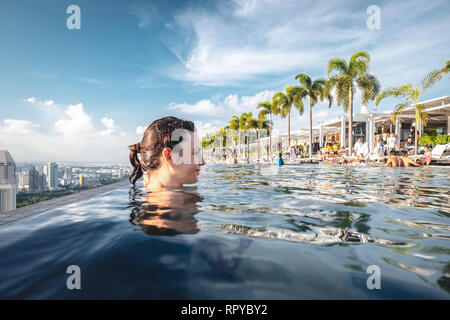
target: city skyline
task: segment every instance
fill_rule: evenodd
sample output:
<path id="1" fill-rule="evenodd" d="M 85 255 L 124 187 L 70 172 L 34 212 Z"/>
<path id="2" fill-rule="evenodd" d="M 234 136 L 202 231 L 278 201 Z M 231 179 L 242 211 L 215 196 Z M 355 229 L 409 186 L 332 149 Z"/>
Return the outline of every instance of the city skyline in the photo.
<path id="1" fill-rule="evenodd" d="M 449 20 L 449 1 L 436 1 L 425 6 L 419 1 L 379 1 L 381 24 L 379 29 L 373 31 L 367 27 L 369 1 L 342 1 L 338 3 L 301 1 L 274 1 L 237 1 L 172 1 L 165 3 L 150 1 L 76 1 L 81 11 L 81 30 L 69 30 L 66 25 L 68 7 L 73 1 L 46 1 L 36 4 L 31 1 L 3 1 L 0 5 L 0 37 L 6 45 L 0 54 L 0 67 L 4 70 L 0 75 L 0 148 L 9 150 L 15 161 L 72 161 L 124 163 L 128 162 L 128 146 L 139 141 L 146 126 L 159 117 L 171 115 L 195 121 L 200 136 L 226 125 L 232 114 L 255 112 L 257 103 L 270 99 L 275 92 L 297 83 L 294 78 L 297 73 L 305 72 L 314 77 L 326 77 L 325 65 L 331 57 L 340 57 L 346 59 L 356 50 L 367 50 L 371 56 L 371 72 L 378 77 L 383 88 L 410 82 L 416 85 L 429 70 L 442 67 L 450 48 L 450 40 L 443 35 L 450 33 L 450 25 L 441 22 Z M 330 110 L 325 103 L 318 103 L 314 110 L 313 124 L 344 114 L 343 108 L 333 105 Z M 444 79 L 424 95 L 424 100 L 449 94 L 449 81 Z M 308 117 L 294 111 L 291 121 L 291 131 L 307 127 Z M 387 99 L 377 110 L 382 112 L 392 109 L 396 103 Z M 275 129 L 286 131 L 284 119 L 275 118 Z M 357 93 L 354 112 L 359 112 L 360 98 Z M 281 11 L 286 19 L 278 19 Z M 374 102 L 368 106 L 373 111 Z"/>

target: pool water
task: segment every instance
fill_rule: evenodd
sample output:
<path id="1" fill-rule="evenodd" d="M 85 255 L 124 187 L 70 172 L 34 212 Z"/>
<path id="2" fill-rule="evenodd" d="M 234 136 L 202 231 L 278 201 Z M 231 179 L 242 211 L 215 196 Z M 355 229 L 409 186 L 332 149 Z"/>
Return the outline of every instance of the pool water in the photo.
<path id="1" fill-rule="evenodd" d="M 53 209 L 14 224 L 8 224 L 0 228 L 0 298 L 55 299 L 276 299 L 450 299 L 450 167 L 410 168 L 392 168 L 360 166 L 310 165 L 289 165 L 278 167 L 267 164 L 246 164 L 228 165 L 208 164 L 203 167 L 197 185 L 148 194 L 139 183 L 136 189 L 126 186 L 89 199 Z M 66 283 L 70 275 L 66 271 L 69 265 L 79 265 L 81 289 L 69 290 Z M 369 266 L 379 267 L 379 289 L 368 288 Z"/>

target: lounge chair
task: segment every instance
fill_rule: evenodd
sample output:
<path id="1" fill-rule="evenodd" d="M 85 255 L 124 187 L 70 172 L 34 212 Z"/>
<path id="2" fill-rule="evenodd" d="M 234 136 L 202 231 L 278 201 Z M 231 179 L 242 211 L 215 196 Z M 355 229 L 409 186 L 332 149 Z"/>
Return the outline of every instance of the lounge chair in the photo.
<path id="1" fill-rule="evenodd" d="M 431 152 L 432 154 L 432 161 L 443 162 L 445 162 L 450 163 L 450 143 L 446 144 L 444 144 L 438 145 L 433 148 Z"/>

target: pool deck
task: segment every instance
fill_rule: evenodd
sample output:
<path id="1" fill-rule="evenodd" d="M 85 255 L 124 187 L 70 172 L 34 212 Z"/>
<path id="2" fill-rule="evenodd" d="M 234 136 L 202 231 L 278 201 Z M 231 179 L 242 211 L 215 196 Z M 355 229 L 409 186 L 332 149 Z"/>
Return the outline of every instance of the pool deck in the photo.
<path id="1" fill-rule="evenodd" d="M 127 180 L 126 180 L 96 188 L 75 193 L 70 195 L 64 196 L 34 204 L 26 206 L 0 214 L 0 227 L 17 222 L 32 216 L 66 205 L 91 198 L 126 185 L 131 183 Z"/>

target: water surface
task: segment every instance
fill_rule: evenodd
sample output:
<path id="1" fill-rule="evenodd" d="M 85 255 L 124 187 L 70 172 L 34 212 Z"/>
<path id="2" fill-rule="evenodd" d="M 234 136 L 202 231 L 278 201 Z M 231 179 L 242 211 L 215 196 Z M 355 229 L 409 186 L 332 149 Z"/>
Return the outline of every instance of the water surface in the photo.
<path id="1" fill-rule="evenodd" d="M 243 299 L 414 299 L 433 298 L 448 299 L 450 295 L 450 196 L 450 167 L 414 168 L 392 168 L 361 166 L 310 165 L 290 165 L 279 167 L 264 164 L 208 165 L 203 166 L 198 185 L 156 193 L 148 193 L 139 185 L 134 189 L 126 186 L 93 198 L 53 209 L 22 221 L 0 227 L 0 298 L 65 299 L 83 298 Z M 68 290 L 66 267 L 77 264 L 81 270 L 81 290 Z M 377 265 L 381 272 L 381 290 L 367 289 L 367 267 Z"/>

